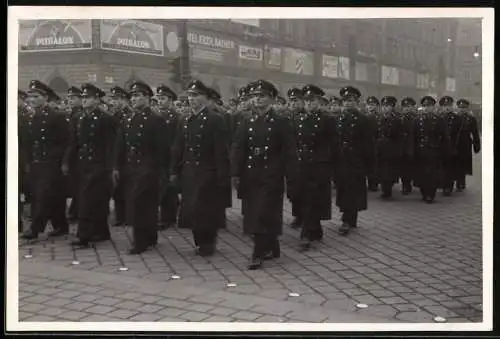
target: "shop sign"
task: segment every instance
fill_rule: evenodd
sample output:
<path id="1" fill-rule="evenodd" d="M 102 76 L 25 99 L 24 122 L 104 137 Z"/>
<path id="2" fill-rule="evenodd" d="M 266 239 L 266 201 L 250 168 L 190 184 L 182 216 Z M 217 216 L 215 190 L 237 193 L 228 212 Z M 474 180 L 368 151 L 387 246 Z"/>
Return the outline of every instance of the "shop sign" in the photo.
<path id="1" fill-rule="evenodd" d="M 163 56 L 164 54 L 164 45 L 163 26 L 143 21 L 133 20 L 123 20 L 107 19 L 105 20 L 100 20 L 100 40 L 102 49 L 113 50 L 124 52 Z"/>
<path id="2" fill-rule="evenodd" d="M 263 49 L 261 48 L 242 45 L 239 45 L 239 52 L 238 65 L 242 67 L 255 68 L 262 68 L 263 60 Z"/>
<path id="3" fill-rule="evenodd" d="M 92 49 L 92 43 L 91 20 L 63 20 L 21 20 L 19 24 L 19 52 L 26 52 L 53 51 L 73 50 Z"/>
<path id="4" fill-rule="evenodd" d="M 212 33 L 204 33 L 192 31 L 187 32 L 187 39 L 190 49 L 190 56 L 193 61 L 218 64 L 222 64 L 231 66 L 235 64 L 236 52 L 236 43 L 230 39 L 220 37 Z"/>
<path id="5" fill-rule="evenodd" d="M 288 73 L 313 76 L 314 72 L 314 55 L 312 52 L 288 48 L 283 49 L 284 56 L 283 60 L 284 62 L 283 67 L 283 71 Z"/>
<path id="6" fill-rule="evenodd" d="M 281 69 L 282 61 L 282 52 L 281 48 L 277 47 L 266 47 L 264 55 L 265 59 L 265 64 L 267 68 L 272 69 L 279 70 Z"/>

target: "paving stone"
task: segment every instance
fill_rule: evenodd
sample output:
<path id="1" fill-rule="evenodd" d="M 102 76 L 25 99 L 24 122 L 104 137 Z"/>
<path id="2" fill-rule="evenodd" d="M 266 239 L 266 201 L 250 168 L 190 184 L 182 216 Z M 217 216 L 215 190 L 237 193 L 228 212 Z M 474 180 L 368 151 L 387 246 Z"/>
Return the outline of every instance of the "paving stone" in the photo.
<path id="1" fill-rule="evenodd" d="M 44 289 L 39 289 L 35 292 L 38 294 L 40 294 L 50 296 L 55 294 L 59 292 L 59 290 L 54 288 L 42 288 Z"/>
<path id="2" fill-rule="evenodd" d="M 29 303 L 25 305 L 20 307 L 20 311 L 21 310 L 24 312 L 30 312 L 35 313 L 42 309 L 43 309 L 47 306 L 41 304 L 33 303 Z"/>
<path id="3" fill-rule="evenodd" d="M 392 318 L 397 314 L 397 310 L 394 308 L 390 306 L 386 305 L 375 305 L 373 306 L 369 306 L 368 308 L 359 310 L 360 315 L 361 314 L 367 314 L 374 315 L 379 317 L 388 318 Z"/>
<path id="4" fill-rule="evenodd" d="M 114 319 L 110 317 L 105 315 L 93 314 L 81 319 L 80 322 L 110 322 L 114 321 Z"/>
<path id="5" fill-rule="evenodd" d="M 67 298 L 69 299 L 77 297 L 81 295 L 83 293 L 76 291 L 67 290 L 63 291 L 59 291 L 59 294 L 58 292 L 57 297 L 62 298 Z"/>
<path id="6" fill-rule="evenodd" d="M 94 314 L 101 314 L 99 315 L 107 314 L 116 309 L 113 307 L 102 305 L 96 305 L 91 307 L 90 307 L 85 310 L 87 313 Z"/>
<path id="7" fill-rule="evenodd" d="M 141 307 L 142 306 L 144 306 L 144 304 L 140 302 L 130 301 L 124 301 L 120 303 L 114 305 L 114 307 L 118 308 L 122 308 L 131 310 L 135 310 Z"/>
<path id="8" fill-rule="evenodd" d="M 403 303 L 405 304 L 398 304 L 392 305 L 394 308 L 401 312 L 416 312 L 420 310 L 420 309 L 421 308 L 416 305 L 408 303 Z"/>
<path id="9" fill-rule="evenodd" d="M 164 308 L 166 307 L 164 306 L 162 306 L 150 304 L 146 304 L 136 309 L 141 313 L 155 313 Z"/>
<path id="10" fill-rule="evenodd" d="M 244 311 L 240 311 L 231 315 L 232 318 L 249 321 L 252 321 L 262 316 L 262 314 L 253 312 Z"/>
<path id="11" fill-rule="evenodd" d="M 459 315 L 444 307 L 440 306 L 424 306 L 423 308 L 428 312 L 437 316 L 441 316 L 446 318 L 449 317 L 458 317 Z"/>
<path id="12" fill-rule="evenodd" d="M 185 320 L 176 318 L 166 317 L 165 318 L 159 319 L 158 322 L 185 322 Z"/>
<path id="13" fill-rule="evenodd" d="M 57 321 L 57 318 L 49 316 L 41 315 L 35 315 L 35 316 L 28 318 L 27 318 L 23 321 L 30 322 L 52 322 Z"/>
<path id="14" fill-rule="evenodd" d="M 188 311 L 181 309 L 172 308 L 168 307 L 170 308 L 165 308 L 158 311 L 157 313 L 168 317 L 177 317 L 182 314 L 186 313 Z"/>
<path id="15" fill-rule="evenodd" d="M 187 312 L 180 315 L 178 316 L 182 319 L 192 322 L 197 322 L 202 321 L 210 316 L 208 315 L 203 313 L 191 311 L 192 312 Z"/>
<path id="16" fill-rule="evenodd" d="M 266 315 L 265 315 L 253 321 L 255 322 L 268 323 L 275 323 L 286 322 L 286 318 L 282 317 Z"/>
<path id="17" fill-rule="evenodd" d="M 83 294 L 73 298 L 75 301 L 84 302 L 91 302 L 95 301 L 95 300 L 100 298 L 101 297 L 97 295 L 87 294 Z"/>
<path id="18" fill-rule="evenodd" d="M 96 304 L 109 306 L 113 306 L 121 302 L 123 302 L 123 300 L 111 297 L 105 297 L 97 299 L 93 302 Z"/>
<path id="19" fill-rule="evenodd" d="M 64 298 L 54 298 L 44 303 L 45 305 L 52 306 L 64 306 L 74 302 L 73 300 Z"/>
<path id="20" fill-rule="evenodd" d="M 431 314 L 427 312 L 421 311 L 417 312 L 402 312 L 396 315 L 396 319 L 401 320 L 407 322 L 423 323 L 427 323 L 434 322 L 433 320 L 434 316 Z"/>
<path id="21" fill-rule="evenodd" d="M 138 314 L 138 312 L 134 310 L 127 309 L 123 309 L 119 308 L 121 309 L 116 309 L 108 314 L 110 317 L 122 319 L 128 319 Z"/>
<path id="22" fill-rule="evenodd" d="M 298 320 L 306 322 L 311 322 L 318 323 L 323 321 L 327 319 L 329 317 L 326 314 L 319 312 L 307 310 L 303 310 L 299 311 L 293 311 L 285 316 L 290 319 L 295 321 Z"/>
<path id="23" fill-rule="evenodd" d="M 172 299 L 164 298 L 165 299 L 160 299 L 156 301 L 156 304 L 169 307 L 184 308 L 186 308 L 193 304 L 191 303 Z"/>
<path id="24" fill-rule="evenodd" d="M 30 303 L 44 303 L 53 298 L 49 297 L 51 296 L 41 295 L 36 295 L 23 299 L 23 302 Z"/>
<path id="25" fill-rule="evenodd" d="M 224 301 L 217 305 L 221 306 L 238 309 L 239 310 L 248 310 L 255 306 L 255 302 L 243 299 L 244 298 L 240 298 L 236 299 L 229 299 Z"/>
<path id="26" fill-rule="evenodd" d="M 28 312 L 24 312 L 20 311 L 18 314 L 18 318 L 20 322 L 26 320 L 24 319 L 29 318 L 35 316 L 35 313 Z"/>
<path id="27" fill-rule="evenodd" d="M 378 298 L 385 304 L 390 304 L 388 305 L 397 304 L 401 304 L 406 302 L 405 300 L 399 297 L 390 297 L 386 298 Z"/>
<path id="28" fill-rule="evenodd" d="M 370 290 L 370 294 L 378 298 L 382 298 L 393 297 L 396 295 L 392 292 L 387 290 Z"/>
<path id="29" fill-rule="evenodd" d="M 57 315 L 57 318 L 68 321 L 78 321 L 88 316 L 89 316 L 89 314 L 84 312 L 75 311 L 71 311 L 63 310 L 65 311 Z"/>
<path id="30" fill-rule="evenodd" d="M 141 313 L 139 314 L 134 316 L 128 319 L 128 321 L 132 321 L 155 322 L 159 320 L 164 317 L 164 316 L 160 314 L 150 313 Z"/>
<path id="31" fill-rule="evenodd" d="M 237 312 L 237 310 L 229 308 L 221 307 L 216 307 L 208 311 L 208 313 L 216 315 L 227 316 L 229 316 Z"/>
<path id="32" fill-rule="evenodd" d="M 57 316 L 65 312 L 65 310 L 61 308 L 47 307 L 49 308 L 45 308 L 38 311 L 37 314 L 41 315 L 52 316 Z"/>

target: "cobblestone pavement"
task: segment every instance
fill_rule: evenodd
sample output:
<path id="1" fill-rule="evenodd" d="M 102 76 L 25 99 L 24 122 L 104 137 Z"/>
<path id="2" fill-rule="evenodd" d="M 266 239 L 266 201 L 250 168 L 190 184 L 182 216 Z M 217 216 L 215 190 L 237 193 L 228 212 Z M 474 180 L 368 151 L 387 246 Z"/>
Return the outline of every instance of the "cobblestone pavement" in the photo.
<path id="1" fill-rule="evenodd" d="M 480 156 L 475 156 L 474 177 L 468 177 L 467 191 L 448 197 L 437 196 L 436 204 L 429 205 L 421 202 L 418 192 L 403 197 L 396 186 L 393 201 L 382 201 L 377 193 L 370 193 L 368 210 L 360 213 L 359 228 L 346 237 L 339 236 L 336 231 L 340 224 L 336 208 L 333 220 L 324 223 L 325 235 L 323 243 L 309 252 L 299 252 L 297 231 L 285 226 L 282 238 L 282 258 L 275 262 L 266 262 L 263 271 L 249 271 L 245 269 L 251 250 L 251 240 L 242 234 L 240 209 L 238 200 L 228 212 L 228 228 L 220 233 L 217 254 L 209 260 L 195 256 L 190 231 L 181 229 L 170 229 L 160 232 L 157 249 L 138 256 L 125 255 L 131 239 L 131 229 L 112 227 L 112 241 L 100 243 L 93 249 L 73 251 L 65 239 L 50 239 L 31 244 L 20 244 L 20 321 L 66 320 L 91 321 L 113 319 L 155 321 L 233 321 L 378 322 L 432 322 L 435 316 L 445 317 L 449 322 L 482 322 L 482 237 Z M 291 222 L 290 205 L 285 203 L 285 223 Z M 368 304 L 368 308 L 356 309 L 358 303 Z"/>

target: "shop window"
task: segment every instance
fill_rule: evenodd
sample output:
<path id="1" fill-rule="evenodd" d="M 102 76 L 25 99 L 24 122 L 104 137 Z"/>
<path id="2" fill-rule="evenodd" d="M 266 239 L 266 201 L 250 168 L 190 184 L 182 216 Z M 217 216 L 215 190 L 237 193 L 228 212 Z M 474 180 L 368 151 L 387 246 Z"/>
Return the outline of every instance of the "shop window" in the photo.
<path id="1" fill-rule="evenodd" d="M 66 93 L 69 87 L 69 84 L 63 78 L 59 77 L 54 77 L 56 78 L 52 79 L 48 85 L 57 93 L 60 95 Z"/>

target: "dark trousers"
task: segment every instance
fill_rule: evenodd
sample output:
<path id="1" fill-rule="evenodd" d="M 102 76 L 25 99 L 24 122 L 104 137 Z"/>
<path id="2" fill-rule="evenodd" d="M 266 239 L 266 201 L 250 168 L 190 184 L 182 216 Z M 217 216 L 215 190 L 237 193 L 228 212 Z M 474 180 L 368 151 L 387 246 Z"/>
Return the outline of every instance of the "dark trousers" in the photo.
<path id="1" fill-rule="evenodd" d="M 466 186 L 466 175 L 464 174 L 460 174 L 457 176 L 457 180 L 456 182 L 457 188 L 465 188 Z"/>
<path id="2" fill-rule="evenodd" d="M 53 206 L 52 210 L 47 213 L 37 213 L 32 215 L 32 219 L 31 230 L 35 233 L 40 233 L 44 232 L 46 225 L 50 221 L 54 229 L 55 230 L 59 230 L 63 232 L 68 232 L 69 226 L 66 217 L 66 199 L 64 195 L 59 196 L 55 197 L 52 206 Z M 35 204 L 38 202 L 34 202 Z"/>
<path id="3" fill-rule="evenodd" d="M 382 193 L 386 196 L 392 196 L 393 181 L 385 181 L 381 183 L 381 185 Z"/>
<path id="4" fill-rule="evenodd" d="M 342 216 L 342 221 L 347 224 L 351 227 L 357 227 L 358 211 L 354 209 L 350 209 L 348 210 L 344 210 Z"/>
<path id="5" fill-rule="evenodd" d="M 368 189 L 372 190 L 377 189 L 379 184 L 374 175 L 370 175 L 369 177 L 368 175 Z"/>
<path id="6" fill-rule="evenodd" d="M 303 222 L 302 226 L 301 235 L 301 239 L 306 239 L 310 241 L 318 241 L 322 239 L 323 237 L 323 230 L 319 218 L 306 218 Z"/>
<path id="7" fill-rule="evenodd" d="M 78 222 L 78 230 L 77 235 L 80 240 L 85 241 L 90 241 L 96 238 L 110 238 L 110 233 L 107 220 L 107 216 L 101 216 L 98 218 L 87 219 L 85 218 L 80 218 Z"/>
<path id="8" fill-rule="evenodd" d="M 273 252 L 273 254 L 279 254 L 280 249 L 278 236 L 273 234 L 254 234 L 253 237 L 254 246 L 253 248 L 252 259 L 263 259 L 269 252 Z"/>
<path id="9" fill-rule="evenodd" d="M 19 222 L 18 225 L 18 232 L 21 233 L 24 231 L 23 222 L 23 218 L 22 218 L 24 206 L 22 202 L 21 203 L 21 198 L 19 194 L 18 211 Z"/>
<path id="10" fill-rule="evenodd" d="M 217 237 L 217 229 L 213 229 L 209 230 L 194 230 L 192 231 L 195 244 L 196 248 L 197 247 L 203 248 L 201 247 L 215 246 L 216 241 Z"/>
<path id="11" fill-rule="evenodd" d="M 402 183 L 402 187 L 403 191 L 411 191 L 412 187 L 412 181 L 410 177 L 405 175 L 404 174 L 401 178 Z"/>
<path id="12" fill-rule="evenodd" d="M 119 184 L 118 185 L 113 191 L 113 195 L 115 215 L 115 221 L 118 222 L 124 222 L 125 220 L 125 201 L 123 189 L 123 185 Z"/>
<path id="13" fill-rule="evenodd" d="M 71 200 L 70 205 L 68 211 L 69 217 L 72 219 L 77 219 L 78 217 L 78 204 L 76 195 L 74 195 Z"/>
<path id="14" fill-rule="evenodd" d="M 420 190 L 421 193 L 424 198 L 427 198 L 434 199 L 436 194 L 437 188 L 436 186 L 427 185 L 423 184 L 425 185 L 421 185 Z"/>
<path id="15" fill-rule="evenodd" d="M 165 193 L 162 197 L 160 201 L 160 222 L 168 224 L 176 223 L 177 219 L 178 212 L 179 206 L 179 200 L 177 194 L 174 190 L 167 189 Z"/>

